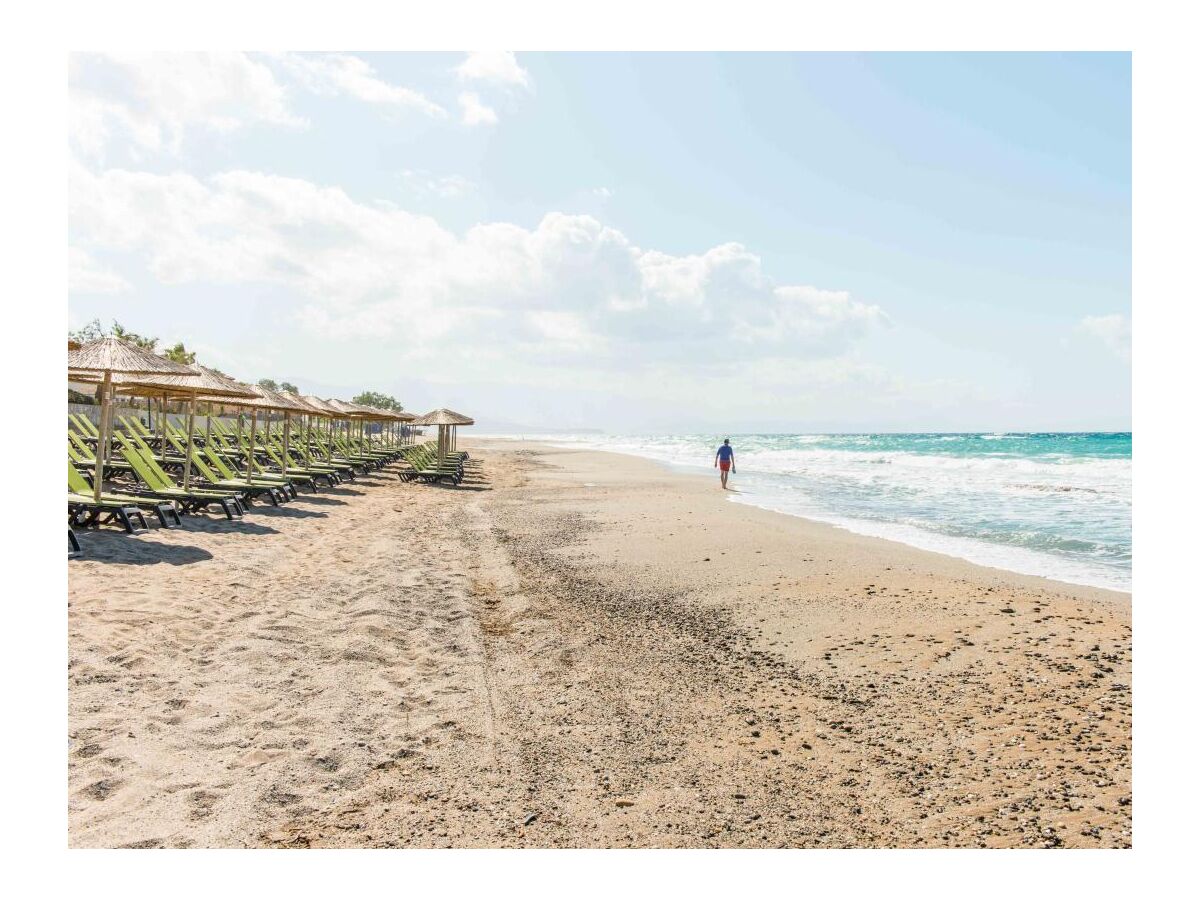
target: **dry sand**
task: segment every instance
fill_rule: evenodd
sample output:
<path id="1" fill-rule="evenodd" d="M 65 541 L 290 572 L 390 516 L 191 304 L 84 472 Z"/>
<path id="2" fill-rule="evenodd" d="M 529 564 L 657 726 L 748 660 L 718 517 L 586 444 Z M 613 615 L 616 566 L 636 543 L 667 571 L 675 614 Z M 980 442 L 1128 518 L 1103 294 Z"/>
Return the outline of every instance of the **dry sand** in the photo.
<path id="1" fill-rule="evenodd" d="M 1015 846 L 1122 847 L 1131 845 L 1130 603 L 1128 596 L 1015 575 L 726 501 L 715 478 L 687 477 L 630 457 L 505 442 L 475 442 L 476 468 L 458 490 L 403 483 L 387 472 L 274 509 L 258 508 L 241 523 L 193 517 L 185 529 L 130 538 L 113 530 L 83 535 L 87 557 L 69 563 L 69 838 L 71 846 L 493 846 L 814 847 Z"/>

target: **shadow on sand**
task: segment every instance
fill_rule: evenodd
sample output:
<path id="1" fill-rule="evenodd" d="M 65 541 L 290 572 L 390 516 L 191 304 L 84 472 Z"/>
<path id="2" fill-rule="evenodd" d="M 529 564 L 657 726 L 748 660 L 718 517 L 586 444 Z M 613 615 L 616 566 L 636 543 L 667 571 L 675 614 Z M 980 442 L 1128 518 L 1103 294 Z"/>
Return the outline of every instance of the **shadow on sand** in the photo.
<path id="1" fill-rule="evenodd" d="M 74 560 L 129 565 L 151 565 L 163 563 L 171 565 L 186 565 L 213 559 L 213 555 L 206 550 L 193 546 L 181 546 L 159 543 L 144 536 L 132 536 L 116 532 L 76 532 L 83 552 Z"/>
<path id="2" fill-rule="evenodd" d="M 321 511 L 296 508 L 295 503 L 303 502 L 303 497 L 286 505 L 265 507 L 255 510 L 255 515 L 284 518 L 302 518 L 327 517 L 328 513 Z"/>
<path id="3" fill-rule="evenodd" d="M 277 529 L 251 521 L 247 518 L 230 520 L 224 518 L 191 516 L 184 518 L 184 529 L 216 534 L 223 533 L 234 533 L 260 535 L 275 534 L 279 533 Z M 252 517 L 258 515 L 262 510 L 257 507 L 247 515 Z"/>
<path id="4" fill-rule="evenodd" d="M 346 505 L 347 501 L 326 495 L 331 493 L 330 489 L 324 489 L 321 494 L 302 494 L 296 499 L 306 504 L 329 505 Z"/>
<path id="5" fill-rule="evenodd" d="M 328 497 L 350 497 L 363 495 L 364 491 L 340 486 L 330 489 L 328 488 L 323 491 L 321 496 Z M 358 484 L 362 482 L 361 477 L 353 484 Z M 307 497 L 312 495 L 303 495 Z"/>

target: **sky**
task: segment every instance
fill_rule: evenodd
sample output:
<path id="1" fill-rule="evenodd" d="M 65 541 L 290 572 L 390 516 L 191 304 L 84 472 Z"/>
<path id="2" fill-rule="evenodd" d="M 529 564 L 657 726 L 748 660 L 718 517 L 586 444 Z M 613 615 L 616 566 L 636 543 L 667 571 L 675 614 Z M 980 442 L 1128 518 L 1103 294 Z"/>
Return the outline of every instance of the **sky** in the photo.
<path id="1" fill-rule="evenodd" d="M 382 390 L 416 411 L 444 405 L 475 415 L 482 429 L 598 428 L 612 432 L 1129 430 L 1131 419 L 1131 70 L 1129 54 L 950 53 L 486 53 L 73 54 L 69 60 L 69 329 L 96 318 L 196 350 L 199 360 L 245 380 L 273 377 L 326 397 Z"/>

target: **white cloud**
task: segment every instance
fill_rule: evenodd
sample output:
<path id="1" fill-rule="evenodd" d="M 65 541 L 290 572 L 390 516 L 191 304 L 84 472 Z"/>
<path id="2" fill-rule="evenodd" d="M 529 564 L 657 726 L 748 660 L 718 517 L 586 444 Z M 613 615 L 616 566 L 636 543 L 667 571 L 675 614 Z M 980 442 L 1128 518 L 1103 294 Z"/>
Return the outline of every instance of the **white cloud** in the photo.
<path id="1" fill-rule="evenodd" d="M 593 189 L 591 194 L 603 200 L 608 200 L 613 196 L 613 192 L 606 187 L 601 186 Z"/>
<path id="2" fill-rule="evenodd" d="M 1126 363 L 1131 361 L 1131 321 L 1121 313 L 1100 316 L 1086 316 L 1077 327 L 1084 333 L 1100 341 L 1111 351 Z"/>
<path id="3" fill-rule="evenodd" d="M 315 93 L 327 95 L 343 94 L 368 103 L 394 107 L 412 108 L 434 117 L 443 118 L 447 116 L 446 110 L 416 90 L 383 81 L 365 60 L 348 54 L 307 54 L 289 53 L 274 57 L 306 87 Z"/>
<path id="4" fill-rule="evenodd" d="M 342 191 L 301 180 L 245 171 L 230 171 L 207 178 L 111 170 L 96 174 L 76 164 L 70 173 L 70 227 L 75 239 L 92 247 L 121 251 L 142 261 L 149 273 L 163 284 L 271 285 L 296 298 L 296 318 L 313 333 L 326 338 L 384 339 L 401 336 L 396 353 L 457 359 L 462 371 L 491 372 L 496 365 L 533 366 L 568 361 L 583 370 L 610 371 L 652 366 L 718 372 L 724 367 L 801 356 L 810 359 L 836 357 L 887 319 L 880 309 L 835 291 L 777 283 L 764 272 L 760 259 L 738 244 L 722 245 L 692 256 L 676 256 L 635 246 L 624 234 L 587 216 L 550 213 L 532 230 L 506 223 L 479 224 L 459 236 L 431 218 L 393 207 L 357 202 Z"/>
<path id="5" fill-rule="evenodd" d="M 178 153 L 185 133 L 192 129 L 224 134 L 256 121 L 295 129 L 307 123 L 289 109 L 287 91 L 268 66 L 242 53 L 151 53 L 107 54 L 76 53 L 69 58 L 69 134 L 74 150 L 89 159 L 102 159 L 111 141 L 118 138 L 124 139 L 135 157 L 153 152 Z"/>
<path id="6" fill-rule="evenodd" d="M 84 249 L 77 247 L 70 247 L 68 251 L 68 288 L 71 293 L 80 294 L 114 294 L 126 292 L 132 288 L 129 282 L 118 274 L 102 266 Z"/>
<path id="7" fill-rule="evenodd" d="M 487 124 L 495 124 L 498 119 L 496 112 L 491 108 L 483 104 L 478 94 L 471 92 L 461 92 L 458 98 L 462 113 L 462 120 L 466 125 Z"/>
<path id="8" fill-rule="evenodd" d="M 413 109 L 431 117 L 448 118 L 448 111 L 416 90 L 384 81 L 365 60 L 346 54 L 300 54 L 190 53 L 74 53 L 69 60 L 69 134 L 73 150 L 87 160 L 103 161 L 113 141 L 122 141 L 135 161 L 156 153 L 178 155 L 188 131 L 226 134 L 255 123 L 292 128 L 305 128 L 309 123 L 290 108 L 294 88 L 323 96 L 345 96 L 390 109 Z"/>
<path id="9" fill-rule="evenodd" d="M 528 88 L 531 82 L 529 73 L 518 64 L 512 51 L 476 51 L 468 54 L 466 59 L 454 70 L 461 81 L 477 81 L 506 86 L 516 86 Z"/>
<path id="10" fill-rule="evenodd" d="M 474 191 L 476 187 L 475 183 L 460 175 L 435 176 L 424 170 L 403 170 L 402 177 L 407 186 L 417 193 L 427 195 L 431 194 L 442 198 L 451 199 L 462 197 Z"/>

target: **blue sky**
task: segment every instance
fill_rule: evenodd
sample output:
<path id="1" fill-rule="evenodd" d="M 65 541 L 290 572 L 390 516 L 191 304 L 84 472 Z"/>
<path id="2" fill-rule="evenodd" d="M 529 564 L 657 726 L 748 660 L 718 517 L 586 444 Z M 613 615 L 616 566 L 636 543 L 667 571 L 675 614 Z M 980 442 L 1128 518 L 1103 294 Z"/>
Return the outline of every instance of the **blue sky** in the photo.
<path id="1" fill-rule="evenodd" d="M 70 323 L 98 317 L 197 347 L 202 359 L 243 378 L 284 377 L 320 394 L 385 389 L 413 408 L 450 404 L 498 422 L 623 430 L 885 430 L 1127 429 L 1130 422 L 1131 63 L 1128 54 L 554 54 L 372 54 L 349 55 L 75 56 L 71 58 Z"/>

